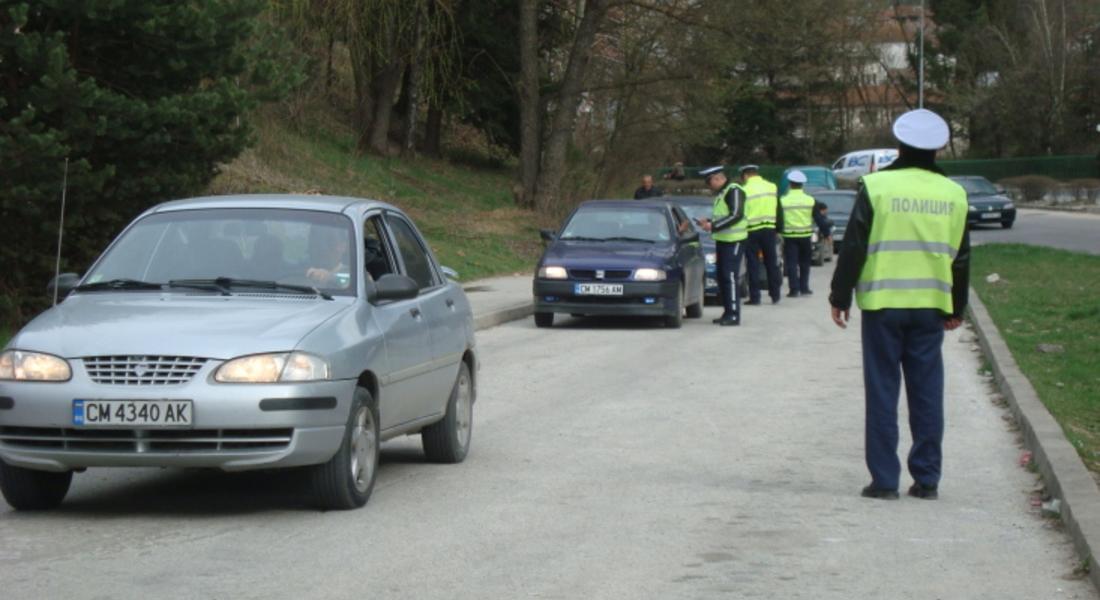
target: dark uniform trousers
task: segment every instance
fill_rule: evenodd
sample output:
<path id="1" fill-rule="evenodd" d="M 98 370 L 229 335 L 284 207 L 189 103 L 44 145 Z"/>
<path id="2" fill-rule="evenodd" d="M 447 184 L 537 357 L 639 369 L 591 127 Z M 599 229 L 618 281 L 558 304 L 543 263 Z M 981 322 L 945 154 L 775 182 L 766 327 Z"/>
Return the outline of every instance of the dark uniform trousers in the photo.
<path id="1" fill-rule="evenodd" d="M 749 287 L 750 302 L 759 303 L 761 299 L 759 280 L 759 264 L 758 253 L 762 252 L 766 271 L 769 294 L 773 301 L 779 301 L 782 283 L 778 265 L 777 248 L 777 236 L 775 228 L 767 228 L 749 232 L 745 252 L 747 252 L 747 272 Z"/>
<path id="2" fill-rule="evenodd" d="M 813 249 L 811 237 L 800 237 L 794 238 L 784 237 L 785 261 L 789 282 L 790 293 L 801 293 L 810 292 L 809 283 Z"/>
<path id="3" fill-rule="evenodd" d="M 861 312 L 861 328 L 866 409 L 865 442 L 866 462 L 876 488 L 893 490 L 899 487 L 900 467 L 897 452 L 899 437 L 897 421 L 897 410 L 902 372 L 904 376 L 910 418 L 909 423 L 913 442 L 908 458 L 908 469 L 914 481 L 925 486 L 937 486 L 940 478 L 942 461 L 944 371 L 941 350 L 944 337 L 943 314 L 936 309 L 884 309 Z"/>
<path id="4" fill-rule="evenodd" d="M 741 302 L 738 281 L 744 242 L 728 242 L 716 241 L 716 263 L 719 293 L 724 309 L 723 316 L 733 315 L 740 320 L 740 306 Z"/>

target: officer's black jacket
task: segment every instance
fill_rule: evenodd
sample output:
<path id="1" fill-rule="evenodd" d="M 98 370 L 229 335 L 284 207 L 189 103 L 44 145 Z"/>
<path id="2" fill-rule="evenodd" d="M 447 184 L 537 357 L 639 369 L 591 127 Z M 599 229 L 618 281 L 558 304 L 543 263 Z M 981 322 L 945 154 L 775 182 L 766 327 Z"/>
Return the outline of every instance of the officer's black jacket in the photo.
<path id="1" fill-rule="evenodd" d="M 645 199 L 649 198 L 660 197 L 664 195 L 663 189 L 654 186 L 647 190 L 642 186 L 639 186 L 634 193 L 634 199 Z"/>
<path id="2" fill-rule="evenodd" d="M 850 310 L 853 293 L 866 259 L 873 214 L 872 208 L 866 190 L 861 183 L 853 209 L 847 225 L 841 250 L 831 284 L 830 305 L 843 310 Z M 961 318 L 968 302 L 970 245 L 968 227 L 964 232 L 960 247 L 952 265 L 953 284 L 952 289 L 953 310 L 951 316 Z M 901 156 L 883 170 L 894 170 L 908 168 L 920 168 L 940 174 L 945 174 L 934 164 L 934 153 L 917 153 L 915 157 Z"/>
<path id="3" fill-rule="evenodd" d="M 744 208 L 745 196 L 743 190 L 739 187 L 733 187 L 728 190 L 723 199 L 727 206 L 729 214 L 717 220 L 712 223 L 712 233 L 726 229 L 732 226 L 744 218 Z"/>

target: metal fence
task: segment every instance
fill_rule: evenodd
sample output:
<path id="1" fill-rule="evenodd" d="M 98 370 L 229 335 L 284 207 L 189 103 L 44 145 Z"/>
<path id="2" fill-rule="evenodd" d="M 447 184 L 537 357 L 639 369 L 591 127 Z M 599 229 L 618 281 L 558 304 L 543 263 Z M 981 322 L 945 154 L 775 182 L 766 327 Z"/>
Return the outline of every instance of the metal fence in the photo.
<path id="1" fill-rule="evenodd" d="M 941 160 L 936 162 L 948 175 L 981 175 L 992 181 L 996 181 L 1007 178 L 1029 175 L 1044 176 L 1060 180 L 1100 178 L 1100 156 L 1086 155 L 1055 156 L 991 159 Z M 778 183 L 786 166 L 782 165 L 760 165 L 760 174 L 766 179 Z M 683 171 L 687 179 L 697 179 L 699 170 L 706 166 L 685 166 Z M 663 178 L 673 170 L 669 166 L 658 170 L 654 175 L 658 178 Z M 726 171 L 728 176 L 736 176 L 737 166 L 727 166 Z"/>

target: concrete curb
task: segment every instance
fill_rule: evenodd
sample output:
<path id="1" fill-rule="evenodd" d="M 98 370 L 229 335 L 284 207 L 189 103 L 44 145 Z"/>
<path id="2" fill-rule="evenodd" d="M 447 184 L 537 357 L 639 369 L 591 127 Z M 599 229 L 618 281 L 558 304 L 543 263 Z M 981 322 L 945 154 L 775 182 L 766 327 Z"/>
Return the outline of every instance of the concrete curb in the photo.
<path id="1" fill-rule="evenodd" d="M 533 314 L 533 301 L 527 301 L 515 305 L 474 316 L 475 330 L 481 330 L 490 328 L 511 321 L 525 318 Z"/>
<path id="2" fill-rule="evenodd" d="M 1072 446 L 1067 440 L 1060 426 L 1041 402 L 1029 380 L 1023 375 L 982 302 L 971 288 L 969 311 L 982 349 L 992 366 L 995 380 L 1019 423 L 1026 445 L 1030 450 L 1048 491 L 1054 496 L 1061 499 L 1061 518 L 1072 538 L 1079 554 L 1088 564 L 1090 581 L 1100 590 L 1100 569 L 1097 562 L 1097 553 L 1100 549 L 1100 492 L 1095 481 Z"/>

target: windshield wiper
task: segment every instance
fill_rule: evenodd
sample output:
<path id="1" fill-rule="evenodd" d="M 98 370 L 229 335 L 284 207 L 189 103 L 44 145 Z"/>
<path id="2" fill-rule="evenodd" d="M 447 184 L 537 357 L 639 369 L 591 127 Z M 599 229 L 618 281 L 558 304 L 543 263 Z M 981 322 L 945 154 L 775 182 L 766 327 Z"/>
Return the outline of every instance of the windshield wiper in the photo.
<path id="1" fill-rule="evenodd" d="M 603 241 L 617 241 L 634 242 L 653 243 L 657 242 L 654 240 L 641 238 L 622 236 L 616 236 L 612 237 L 608 237 Z"/>
<path id="2" fill-rule="evenodd" d="M 238 287 L 259 288 L 263 289 L 293 291 L 312 294 L 320 297 L 326 300 L 333 300 L 332 296 L 314 286 L 289 284 L 280 283 L 272 280 L 255 280 L 226 277 L 220 277 L 211 280 L 213 283 L 224 288 Z"/>
<path id="3" fill-rule="evenodd" d="M 108 280 L 80 285 L 73 289 L 77 291 L 129 290 L 159 290 L 163 289 L 163 284 L 132 279 L 123 278 Z"/>
<path id="4" fill-rule="evenodd" d="M 559 240 L 566 241 L 605 241 L 605 238 L 597 238 L 581 236 L 566 236 L 559 238 Z"/>
<path id="5" fill-rule="evenodd" d="M 180 280 L 170 280 L 166 286 L 170 288 L 182 288 L 197 289 L 207 291 L 214 291 L 226 297 L 232 294 L 225 286 L 219 284 L 216 280 L 210 279 L 182 279 Z"/>

